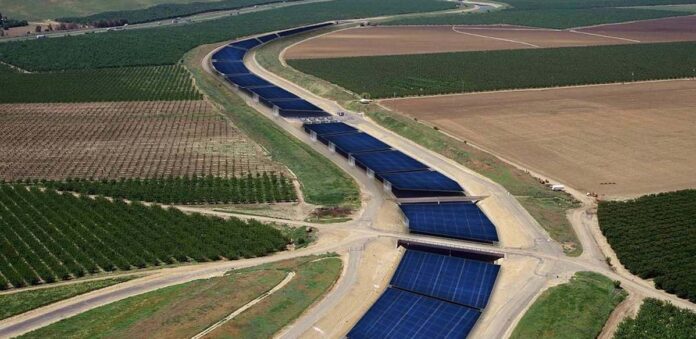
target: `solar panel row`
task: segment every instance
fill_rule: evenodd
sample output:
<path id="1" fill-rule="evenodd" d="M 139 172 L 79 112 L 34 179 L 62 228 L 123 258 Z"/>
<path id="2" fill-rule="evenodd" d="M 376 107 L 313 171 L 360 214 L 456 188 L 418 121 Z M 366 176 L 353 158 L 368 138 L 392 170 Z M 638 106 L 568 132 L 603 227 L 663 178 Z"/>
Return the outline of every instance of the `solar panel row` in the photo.
<path id="1" fill-rule="evenodd" d="M 291 118 L 322 117 L 329 116 L 329 114 L 286 90 L 276 86 L 251 72 L 243 63 L 243 58 L 248 50 L 261 44 L 269 42 L 282 36 L 287 36 L 330 25 L 333 23 L 323 23 L 315 25 L 298 28 L 235 42 L 221 49 L 213 55 L 213 66 L 219 72 L 231 83 L 246 94 L 257 97 L 259 102 L 271 108 L 279 115 Z"/>
<path id="2" fill-rule="evenodd" d="M 484 309 L 488 302 L 500 267 L 498 265 L 456 257 L 436 254 L 421 251 L 407 250 L 404 255 L 390 283 L 393 286 L 409 291 L 430 296 L 478 309 Z"/>
<path id="3" fill-rule="evenodd" d="M 214 54 L 212 58 L 215 61 L 242 61 L 247 51 L 247 50 L 234 47 L 229 47 L 229 46 L 221 49 Z"/>
<path id="4" fill-rule="evenodd" d="M 314 132 L 318 136 L 324 136 L 340 134 L 356 133 L 358 130 L 353 127 L 341 122 L 332 122 L 328 123 L 306 124 L 305 123 L 304 128 L 307 133 Z"/>
<path id="5" fill-rule="evenodd" d="M 474 326 L 481 313 L 477 310 L 464 306 L 413 293 L 395 288 L 388 288 L 363 316 L 347 335 L 350 339 L 394 338 L 424 338 L 433 339 L 437 338 L 454 339 L 465 338 Z"/>
<path id="6" fill-rule="evenodd" d="M 217 71 L 225 75 L 229 75 L 246 74 L 250 73 L 249 69 L 245 67 L 243 61 L 213 61 L 213 65 Z"/>
<path id="7" fill-rule="evenodd" d="M 494 225 L 475 203 L 469 202 L 454 202 L 450 203 L 401 203 L 400 207 L 407 221 L 408 226 L 411 231 L 418 233 L 444 236 L 461 239 L 471 240 L 490 243 L 499 241 L 498 236 Z"/>

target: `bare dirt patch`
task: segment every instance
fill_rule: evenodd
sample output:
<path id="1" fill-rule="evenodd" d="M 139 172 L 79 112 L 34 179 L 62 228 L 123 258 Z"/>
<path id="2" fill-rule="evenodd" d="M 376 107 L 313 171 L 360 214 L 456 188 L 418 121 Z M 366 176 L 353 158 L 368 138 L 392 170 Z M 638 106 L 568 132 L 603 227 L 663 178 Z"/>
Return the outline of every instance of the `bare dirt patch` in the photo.
<path id="1" fill-rule="evenodd" d="M 628 39 L 633 39 L 642 42 L 692 41 L 696 40 L 696 16 L 683 16 L 681 17 L 675 17 L 618 24 L 602 25 L 576 30 L 580 32 L 613 36 Z"/>
<path id="2" fill-rule="evenodd" d="M 271 161 L 264 151 L 218 114 L 206 101 L 184 101 L 164 102 L 130 102 L 63 104 L 0 104 L 0 180 L 91 178 L 97 179 L 139 178 L 192 175 L 235 176 L 268 171 L 283 172 L 285 168 Z"/>
<path id="3" fill-rule="evenodd" d="M 305 41 L 287 50 L 285 55 L 286 59 L 299 59 L 364 56 L 433 53 L 448 52 L 476 51 L 535 48 L 582 46 L 629 43 L 628 41 L 566 31 L 509 26 L 390 26 L 385 27 L 362 27 L 338 31 Z"/>
<path id="4" fill-rule="evenodd" d="M 693 174 L 696 162 L 693 152 L 696 146 L 696 82 L 692 80 L 669 81 L 550 89 L 496 92 L 387 100 L 380 102 L 389 108 L 432 124 L 453 135 L 478 145 L 494 153 L 550 178 L 563 182 L 581 191 L 596 192 L 607 198 L 624 198 L 654 192 L 696 187 L 696 178 Z"/>

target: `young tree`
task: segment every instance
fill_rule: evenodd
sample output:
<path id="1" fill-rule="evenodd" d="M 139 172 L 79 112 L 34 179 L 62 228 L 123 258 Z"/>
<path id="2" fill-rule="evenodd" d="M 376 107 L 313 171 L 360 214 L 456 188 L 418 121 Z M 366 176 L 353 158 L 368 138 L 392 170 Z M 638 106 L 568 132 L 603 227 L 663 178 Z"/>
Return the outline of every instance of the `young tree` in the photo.
<path id="1" fill-rule="evenodd" d="M 41 33 L 42 31 L 42 27 L 41 25 L 37 25 L 35 28 L 35 32 L 37 33 Z"/>

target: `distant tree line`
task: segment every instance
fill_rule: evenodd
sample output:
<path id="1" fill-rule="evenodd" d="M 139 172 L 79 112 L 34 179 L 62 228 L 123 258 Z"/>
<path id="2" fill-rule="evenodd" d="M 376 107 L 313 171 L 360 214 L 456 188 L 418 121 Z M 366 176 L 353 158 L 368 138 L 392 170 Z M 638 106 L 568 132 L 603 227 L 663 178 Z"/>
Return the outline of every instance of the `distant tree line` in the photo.
<path id="1" fill-rule="evenodd" d="M 28 22 L 25 20 L 21 20 L 11 19 L 5 16 L 4 17 L 0 11 L 0 26 L 5 30 L 7 30 L 14 27 L 19 27 L 28 26 Z"/>

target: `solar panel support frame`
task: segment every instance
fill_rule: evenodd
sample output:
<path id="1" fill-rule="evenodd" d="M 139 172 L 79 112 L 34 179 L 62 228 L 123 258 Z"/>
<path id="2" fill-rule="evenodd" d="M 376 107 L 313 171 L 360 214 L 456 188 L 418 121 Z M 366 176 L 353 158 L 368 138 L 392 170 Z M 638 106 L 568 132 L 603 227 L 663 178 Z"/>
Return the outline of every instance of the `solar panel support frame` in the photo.
<path id="1" fill-rule="evenodd" d="M 310 131 L 310 138 L 312 142 L 317 142 L 318 140 L 317 133 L 314 131 Z"/>
<path id="2" fill-rule="evenodd" d="M 371 169 L 367 168 L 369 169 L 366 169 L 366 173 L 368 177 L 368 178 L 373 179 L 375 178 L 375 172 Z"/>
<path id="3" fill-rule="evenodd" d="M 384 180 L 383 183 L 383 188 L 385 192 L 391 192 L 392 190 L 392 184 L 388 181 Z"/>
<path id="4" fill-rule="evenodd" d="M 355 158 L 351 155 L 349 155 L 348 161 L 350 166 L 353 167 L 357 166 L 356 165 Z"/>
<path id="5" fill-rule="evenodd" d="M 328 147 L 331 153 L 336 153 L 336 148 L 335 144 L 334 144 L 330 142 L 328 143 Z"/>

